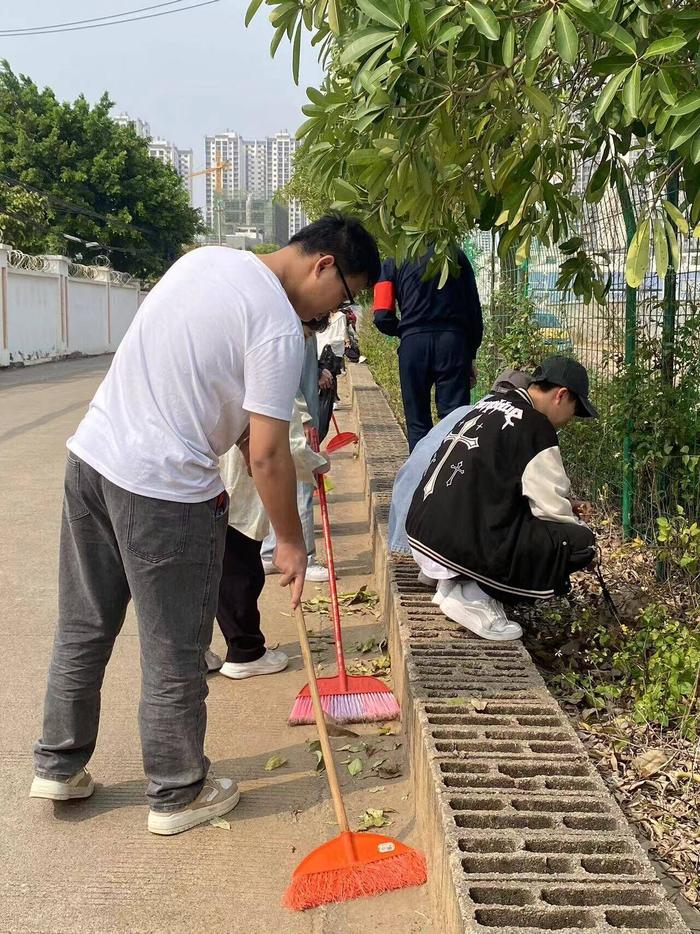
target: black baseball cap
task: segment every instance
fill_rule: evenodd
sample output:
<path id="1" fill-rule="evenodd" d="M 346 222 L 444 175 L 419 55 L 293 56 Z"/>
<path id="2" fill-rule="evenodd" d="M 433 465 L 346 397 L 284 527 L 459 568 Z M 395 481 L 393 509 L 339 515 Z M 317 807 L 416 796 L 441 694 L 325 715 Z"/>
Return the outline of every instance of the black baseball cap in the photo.
<path id="1" fill-rule="evenodd" d="M 573 359 L 562 356 L 555 355 L 546 358 L 536 367 L 530 383 L 548 382 L 567 389 L 577 397 L 577 404 L 575 415 L 582 418 L 593 417 L 598 417 L 598 412 L 589 399 L 589 381 L 587 372 L 584 366 Z"/>

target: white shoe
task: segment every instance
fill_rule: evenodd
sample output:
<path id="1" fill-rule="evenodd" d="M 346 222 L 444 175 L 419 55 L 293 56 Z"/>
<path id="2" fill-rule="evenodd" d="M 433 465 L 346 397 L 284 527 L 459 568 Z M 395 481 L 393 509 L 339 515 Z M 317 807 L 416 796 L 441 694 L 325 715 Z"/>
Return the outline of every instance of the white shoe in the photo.
<path id="1" fill-rule="evenodd" d="M 420 584 L 431 589 L 435 589 L 438 583 L 436 579 L 431 578 L 425 574 L 421 571 L 419 571 L 417 579 Z"/>
<path id="2" fill-rule="evenodd" d="M 219 673 L 231 679 L 240 680 L 259 675 L 266 675 L 280 672 L 287 667 L 289 660 L 288 656 L 283 651 L 267 649 L 262 657 L 253 661 L 244 663 L 224 662 Z"/>
<path id="3" fill-rule="evenodd" d="M 520 626 L 507 618 L 502 603 L 490 597 L 473 581 L 468 581 L 453 588 L 451 592 L 441 600 L 440 609 L 446 616 L 482 638 L 493 641 L 508 641 L 520 638 L 523 634 Z"/>
<path id="4" fill-rule="evenodd" d="M 154 834 L 170 835 L 179 833 L 227 813 L 239 803 L 240 795 L 237 786 L 231 778 L 217 778 L 208 774 L 201 792 L 194 801 L 182 810 L 165 812 L 150 810 L 148 817 L 148 830 Z"/>
<path id="5" fill-rule="evenodd" d="M 210 673 L 218 670 L 222 667 L 223 661 L 221 657 L 210 649 L 205 650 L 205 660 L 209 674 Z"/>
<path id="6" fill-rule="evenodd" d="M 440 607 L 441 607 L 445 598 L 451 594 L 453 590 L 459 586 L 459 578 L 451 578 L 442 580 L 436 582 L 437 586 L 436 592 L 432 598 L 432 603 Z"/>
<path id="7" fill-rule="evenodd" d="M 94 790 L 94 782 L 87 770 L 84 768 L 67 780 L 51 779 L 35 776 L 31 786 L 29 796 L 35 798 L 41 798 L 60 801 L 65 800 L 78 799 L 90 797 Z"/>
<path id="8" fill-rule="evenodd" d="M 358 358 L 358 363 L 365 363 L 367 359 L 365 355 L 360 355 L 359 360 Z"/>
<path id="9" fill-rule="evenodd" d="M 310 562 L 308 565 L 305 577 L 305 581 L 316 582 L 324 582 L 328 581 L 330 576 L 328 568 L 315 562 Z"/>
<path id="10" fill-rule="evenodd" d="M 265 575 L 272 575 L 280 573 L 278 568 L 274 564 L 272 560 L 263 559 L 262 562 Z"/>

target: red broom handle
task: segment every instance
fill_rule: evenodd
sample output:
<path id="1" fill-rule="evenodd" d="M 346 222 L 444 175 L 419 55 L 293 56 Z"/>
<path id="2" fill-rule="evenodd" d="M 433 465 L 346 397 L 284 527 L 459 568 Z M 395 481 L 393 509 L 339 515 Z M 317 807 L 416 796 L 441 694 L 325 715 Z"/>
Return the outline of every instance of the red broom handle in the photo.
<path id="1" fill-rule="evenodd" d="M 341 434 L 340 433 L 340 432 L 335 415 L 332 412 L 332 419 L 337 435 Z"/>
<path id="2" fill-rule="evenodd" d="M 340 611 L 335 573 L 334 560 L 329 517 L 324 478 L 322 474 L 317 474 L 319 500 L 322 522 L 323 534 L 329 573 L 329 582 L 331 617 L 333 625 L 337 660 L 339 681 L 342 691 L 346 693 L 348 686 L 342 642 Z M 310 432 L 312 448 L 318 453 L 318 431 L 314 427 Z"/>
<path id="3" fill-rule="evenodd" d="M 314 664 L 311 654 L 302 607 L 297 605 L 295 612 L 301 651 L 306 671 L 319 738 L 337 821 L 340 829 L 344 833 L 349 831 L 347 815 L 343 802 L 333 756 L 333 751 L 330 744 L 321 701 L 316 680 Z M 353 857 L 355 853 L 351 850 Z"/>

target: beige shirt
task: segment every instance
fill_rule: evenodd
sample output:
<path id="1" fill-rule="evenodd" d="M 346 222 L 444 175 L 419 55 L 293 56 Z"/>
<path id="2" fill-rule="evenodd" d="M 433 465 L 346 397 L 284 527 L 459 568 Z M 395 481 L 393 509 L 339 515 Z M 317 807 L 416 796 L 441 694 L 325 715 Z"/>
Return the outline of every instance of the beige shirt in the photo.
<path id="1" fill-rule="evenodd" d="M 219 467 L 222 479 L 230 498 L 228 524 L 247 537 L 261 542 L 268 534 L 270 527 L 269 520 L 252 478 L 249 476 L 244 458 L 238 446 L 234 446 L 219 459 Z M 330 466 L 326 455 L 315 453 L 307 443 L 302 424 L 302 418 L 298 405 L 295 403 L 290 424 L 290 448 L 297 473 L 297 479 L 302 482 L 315 483 L 314 471 L 318 470 L 324 472 Z"/>

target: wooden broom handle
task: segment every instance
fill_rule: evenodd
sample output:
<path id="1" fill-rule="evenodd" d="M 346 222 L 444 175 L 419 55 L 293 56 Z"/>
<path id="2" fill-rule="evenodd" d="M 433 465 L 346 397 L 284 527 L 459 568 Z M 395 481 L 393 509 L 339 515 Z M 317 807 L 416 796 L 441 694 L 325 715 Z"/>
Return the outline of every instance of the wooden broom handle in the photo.
<path id="1" fill-rule="evenodd" d="M 341 793 L 334 761 L 315 675 L 315 668 L 310 649 L 302 606 L 297 605 L 295 612 L 301 650 L 306 671 L 311 698 L 329 785 L 337 821 L 341 832 L 349 831 L 348 820 Z"/>

